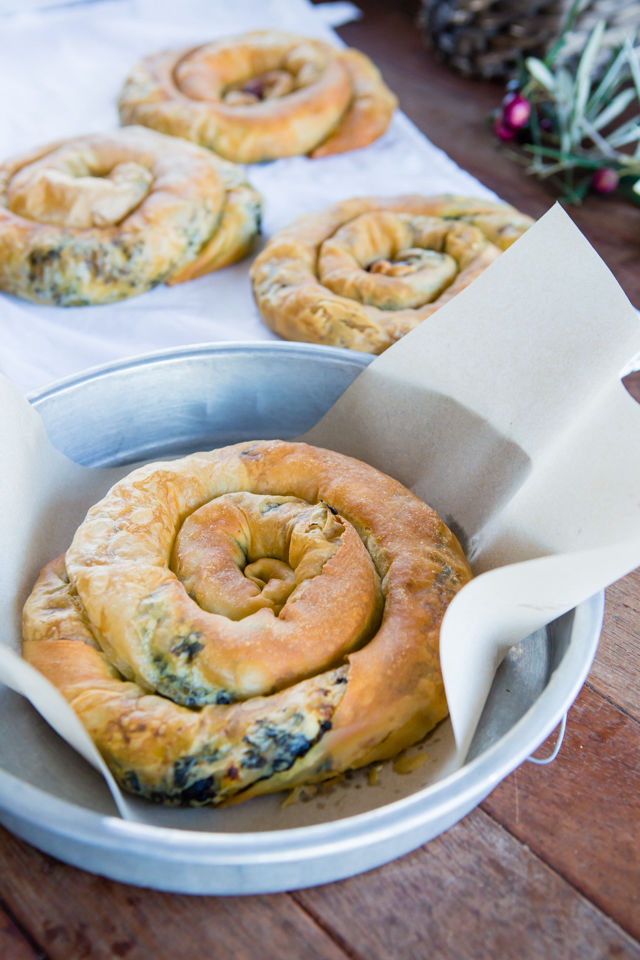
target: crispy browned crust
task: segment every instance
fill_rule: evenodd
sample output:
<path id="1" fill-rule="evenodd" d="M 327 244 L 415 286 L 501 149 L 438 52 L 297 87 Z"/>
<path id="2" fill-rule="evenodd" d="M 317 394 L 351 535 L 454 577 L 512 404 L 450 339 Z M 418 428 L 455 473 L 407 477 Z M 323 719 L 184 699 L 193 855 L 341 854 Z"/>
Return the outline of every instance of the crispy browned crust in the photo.
<path id="1" fill-rule="evenodd" d="M 160 282 L 175 283 L 223 267 L 248 253 L 259 230 L 261 199 L 237 167 L 192 144 L 140 127 L 130 127 L 110 133 L 90 135 L 52 143 L 0 165 L 0 289 L 33 301 L 67 306 L 112 302 L 144 292 Z"/>
<path id="2" fill-rule="evenodd" d="M 355 50 L 339 50 L 323 42 L 276 30 L 263 30 L 215 41 L 197 48 L 161 52 L 150 55 L 135 66 L 126 81 L 118 101 L 122 123 L 138 123 L 190 140 L 236 162 L 251 163 L 304 154 L 318 157 L 363 147 L 384 134 L 398 101 L 384 83 L 379 71 L 365 55 Z M 257 102 L 226 102 L 228 89 L 276 70 L 281 70 L 293 77 L 294 88 Z"/>
<path id="3" fill-rule="evenodd" d="M 23 654 L 66 696 L 124 787 L 156 800 L 178 803 L 219 803 L 314 780 L 390 756 L 422 737 L 447 714 L 438 653 L 440 623 L 450 600 L 472 575 L 456 538 L 432 510 L 395 480 L 352 458 L 296 442 L 255 441 L 140 468 L 118 483 L 88 514 L 66 554 L 44 568 L 23 611 Z M 268 550 L 274 563 L 291 567 L 297 585 L 271 603 L 283 580 L 254 592 L 237 572 Z M 216 612 L 218 583 L 232 583 L 231 593 L 222 600 L 235 620 Z M 182 584 L 168 564 L 171 553 L 186 582 Z M 282 510 L 286 530 L 278 532 L 276 516 Z M 192 577 L 209 564 L 214 576 Z M 268 579 L 257 561 L 258 575 Z"/>
<path id="4" fill-rule="evenodd" d="M 253 263 L 250 272 L 255 299 L 264 322 L 284 339 L 316 342 L 379 354 L 458 294 L 534 222 L 511 206 L 451 195 L 428 196 L 408 195 L 393 197 L 357 197 L 300 218 L 270 238 Z M 403 250 L 403 242 L 415 251 L 435 251 L 436 267 L 414 273 L 412 277 L 370 272 L 371 263 L 392 257 L 386 266 L 393 268 L 393 258 Z M 442 279 L 443 263 L 449 270 Z"/>

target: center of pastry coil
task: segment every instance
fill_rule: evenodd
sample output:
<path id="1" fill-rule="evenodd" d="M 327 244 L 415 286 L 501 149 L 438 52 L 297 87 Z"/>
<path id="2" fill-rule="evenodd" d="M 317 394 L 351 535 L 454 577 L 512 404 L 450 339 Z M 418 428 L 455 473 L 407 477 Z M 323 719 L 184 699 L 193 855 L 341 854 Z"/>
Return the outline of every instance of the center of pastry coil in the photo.
<path id="1" fill-rule="evenodd" d="M 230 106 L 250 106 L 266 100 L 274 100 L 288 95 L 317 81 L 327 67 L 329 57 L 322 45 L 311 41 L 292 45 L 276 40 L 272 42 L 237 44 L 232 45 L 221 42 L 204 46 L 189 53 L 176 67 L 174 74 L 176 85 L 183 94 L 193 100 L 220 101 Z"/>
<path id="2" fill-rule="evenodd" d="M 173 548 L 171 566 L 189 594 L 204 610 L 238 620 L 261 609 L 269 609 L 277 616 L 294 590 L 306 581 L 321 574 L 325 563 L 336 554 L 342 541 L 345 525 L 322 504 L 310 505 L 294 497 L 265 496 L 247 493 L 235 493 L 221 496 L 202 506 L 188 517 L 178 534 Z"/>
<path id="3" fill-rule="evenodd" d="M 148 563 L 141 557 L 132 565 L 128 560 L 87 567 L 77 572 L 78 595 L 96 597 L 98 606 L 90 615 L 100 626 L 100 642 L 117 670 L 146 688 L 187 706 L 232 702 L 275 692 L 344 662 L 345 655 L 365 644 L 379 623 L 382 605 L 379 579 L 366 548 L 354 528 L 323 503 L 311 504 L 293 497 L 238 492 L 217 496 L 190 512 L 177 527 L 167 564 Z M 126 610 L 117 600 L 125 582 L 128 595 Z M 152 518 L 141 518 L 153 526 Z"/>
<path id="4" fill-rule="evenodd" d="M 272 70 L 231 87 L 225 92 L 223 98 L 225 103 L 232 105 L 249 104 L 285 96 L 293 91 L 295 84 L 294 77 L 288 72 L 284 70 Z"/>
<path id="5" fill-rule="evenodd" d="M 419 307 L 436 299 L 456 278 L 459 272 L 486 247 L 487 241 L 479 229 L 466 223 L 434 217 L 380 211 L 362 214 L 342 226 L 320 246 L 318 261 L 318 276 L 322 284 L 338 295 L 381 309 L 394 310 Z"/>
<path id="6" fill-rule="evenodd" d="M 103 170 L 80 157 L 72 157 L 53 165 L 32 164 L 26 167 L 13 178 L 7 193 L 8 207 L 17 215 L 45 224 L 84 229 L 114 225 L 118 223 L 139 206 L 151 189 L 153 178 L 151 171 L 142 164 L 134 161 L 117 163 L 110 170 Z"/>

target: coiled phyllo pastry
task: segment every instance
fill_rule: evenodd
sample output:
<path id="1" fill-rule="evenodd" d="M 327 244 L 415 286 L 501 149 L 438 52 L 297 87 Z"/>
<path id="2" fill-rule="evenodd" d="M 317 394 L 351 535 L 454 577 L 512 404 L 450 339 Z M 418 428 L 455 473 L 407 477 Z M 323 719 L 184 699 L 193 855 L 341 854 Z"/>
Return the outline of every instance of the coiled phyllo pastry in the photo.
<path id="1" fill-rule="evenodd" d="M 174 284 L 228 265 L 248 253 L 260 228 L 261 199 L 239 168 L 194 145 L 141 127 L 131 127 L 108 133 L 82 136 L 44 146 L 0 164 L 0 289 L 35 302 L 65 306 L 108 303 L 141 293 L 160 283 Z"/>
<path id="2" fill-rule="evenodd" d="M 270 328 L 285 339 L 322 343 L 378 354 L 402 337 L 467 286 L 531 225 L 532 220 L 508 205 L 448 195 L 429 197 L 408 194 L 400 197 L 354 198 L 315 213 L 304 215 L 271 238 L 250 268 L 254 294 L 262 318 Z"/>
<path id="3" fill-rule="evenodd" d="M 338 772 L 392 756 L 428 733 L 447 713 L 439 662 L 439 629 L 448 603 L 471 575 L 458 541 L 433 510 L 396 481 L 355 459 L 299 443 L 257 440 L 139 468 L 117 484 L 87 514 L 68 551 L 43 569 L 23 612 L 23 655 L 57 686 L 75 710 L 123 787 L 156 801 L 194 805 L 239 799 L 333 776 Z"/>
<path id="4" fill-rule="evenodd" d="M 235 162 L 252 163 L 303 154 L 319 157 L 365 146 L 385 133 L 397 101 L 385 85 L 377 68 L 365 55 L 354 49 L 337 49 L 325 42 L 275 30 L 264 30 L 221 39 L 196 48 L 157 52 L 143 59 L 129 74 L 119 99 L 121 122 L 141 124 L 193 141 Z"/>

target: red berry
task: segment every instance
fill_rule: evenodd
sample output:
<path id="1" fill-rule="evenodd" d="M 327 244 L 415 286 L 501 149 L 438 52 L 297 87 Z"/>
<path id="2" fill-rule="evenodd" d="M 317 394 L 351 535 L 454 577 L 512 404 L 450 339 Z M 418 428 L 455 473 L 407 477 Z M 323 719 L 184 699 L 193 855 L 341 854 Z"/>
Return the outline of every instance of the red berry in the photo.
<path id="1" fill-rule="evenodd" d="M 506 126 L 501 117 L 496 117 L 493 127 L 495 135 L 501 140 L 506 141 L 514 139 L 516 135 L 516 131 L 513 128 Z"/>
<path id="2" fill-rule="evenodd" d="M 595 171 L 591 179 L 591 185 L 595 191 L 604 194 L 612 192 L 616 189 L 619 183 L 619 176 L 616 170 L 610 167 L 604 167 Z"/>
<path id="3" fill-rule="evenodd" d="M 505 125 L 515 130 L 519 130 L 528 123 L 531 112 L 531 105 L 529 101 L 519 93 L 513 93 L 506 96 L 503 102 L 502 118 Z"/>

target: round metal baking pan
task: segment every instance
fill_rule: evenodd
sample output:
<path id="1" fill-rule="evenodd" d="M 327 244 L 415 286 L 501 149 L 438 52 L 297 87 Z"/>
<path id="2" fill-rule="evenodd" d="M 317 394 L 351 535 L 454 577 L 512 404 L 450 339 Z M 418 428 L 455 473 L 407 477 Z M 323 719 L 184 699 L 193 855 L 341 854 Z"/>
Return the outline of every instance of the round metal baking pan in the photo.
<path id="1" fill-rule="evenodd" d="M 304 801 L 284 807 L 281 796 L 263 797 L 220 810 L 155 810 L 153 824 L 119 819 L 102 778 L 56 736 L 21 697 L 0 688 L 0 723 L 12 726 L 11 748 L 0 744 L 0 822 L 15 834 L 63 861 L 120 881 L 170 891 L 199 894 L 249 894 L 287 890 L 329 882 L 370 869 L 412 850 L 445 830 L 476 806 L 499 782 L 535 750 L 560 721 L 578 693 L 594 657 L 602 622 L 604 595 L 600 593 L 515 647 L 500 667 L 466 763 L 458 770 L 427 762 L 404 777 L 385 764 L 376 783 L 362 771 Z M 370 361 L 371 357 L 340 349 L 277 342 L 254 344 L 215 344 L 168 351 L 105 366 L 57 383 L 32 398 L 54 444 L 75 460 L 89 466 L 123 464 L 151 457 L 163 457 L 255 437 L 294 438 L 312 426 Z M 446 722 L 420 748 L 435 757 L 452 742 Z"/>

